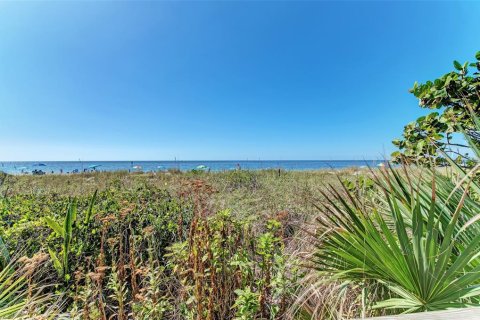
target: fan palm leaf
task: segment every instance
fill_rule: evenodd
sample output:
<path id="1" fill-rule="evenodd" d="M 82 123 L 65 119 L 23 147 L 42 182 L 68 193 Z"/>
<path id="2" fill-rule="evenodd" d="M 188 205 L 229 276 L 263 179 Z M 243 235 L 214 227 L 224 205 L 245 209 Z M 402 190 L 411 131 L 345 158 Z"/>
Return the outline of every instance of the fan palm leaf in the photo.
<path id="1" fill-rule="evenodd" d="M 315 266 L 322 274 L 327 275 L 333 280 L 346 280 L 359 283 L 367 281 L 373 281 L 388 288 L 390 296 L 375 302 L 374 308 L 399 309 L 408 312 L 427 310 L 435 310 L 472 305 L 478 303 L 480 295 L 480 266 L 478 255 L 480 244 L 480 235 L 477 224 L 468 222 L 474 215 L 477 204 L 469 198 L 468 188 L 457 188 L 431 170 L 426 176 L 433 179 L 428 183 L 424 178 L 409 179 L 409 175 L 403 175 L 396 169 L 388 168 L 375 178 L 383 193 L 377 197 L 374 204 L 367 207 L 357 198 L 346 190 L 342 193 L 332 188 L 325 195 L 325 202 L 323 206 L 328 218 L 322 221 L 323 228 L 328 231 L 319 244 L 315 257 Z"/>

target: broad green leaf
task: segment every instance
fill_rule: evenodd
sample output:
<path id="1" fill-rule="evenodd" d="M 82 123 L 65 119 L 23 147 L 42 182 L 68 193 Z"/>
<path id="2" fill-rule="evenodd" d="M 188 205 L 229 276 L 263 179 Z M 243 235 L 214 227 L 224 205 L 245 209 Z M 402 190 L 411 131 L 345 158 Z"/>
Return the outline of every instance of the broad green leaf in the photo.
<path id="1" fill-rule="evenodd" d="M 455 60 L 453 63 L 455 68 L 456 69 L 460 71 L 462 70 L 462 66 L 461 63 Z"/>
<path id="2" fill-rule="evenodd" d="M 51 229 L 60 236 L 64 236 L 64 229 L 55 221 L 51 218 L 49 217 L 44 217 L 44 220 Z"/>
<path id="3" fill-rule="evenodd" d="M 93 195 L 89 204 L 89 206 L 85 217 L 84 224 L 88 224 L 90 221 L 92 215 L 93 209 L 94 204 L 97 196 L 97 191 L 99 190 L 95 190 L 94 194 Z"/>
<path id="4" fill-rule="evenodd" d="M 49 254 L 51 258 L 52 262 L 53 265 L 56 270 L 61 274 L 63 271 L 62 264 L 58 258 L 55 252 L 50 248 L 48 248 Z"/>

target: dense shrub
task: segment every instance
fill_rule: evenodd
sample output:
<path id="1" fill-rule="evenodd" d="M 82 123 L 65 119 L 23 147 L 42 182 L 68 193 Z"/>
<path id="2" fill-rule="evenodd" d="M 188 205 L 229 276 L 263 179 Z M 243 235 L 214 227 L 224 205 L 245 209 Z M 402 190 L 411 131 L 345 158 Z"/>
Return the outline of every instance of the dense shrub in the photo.
<path id="1" fill-rule="evenodd" d="M 280 318 L 285 311 L 295 289 L 294 284 L 298 271 L 288 267 L 283 253 L 284 247 L 282 225 L 274 220 L 263 222 L 256 219 L 238 219 L 229 210 L 217 211 L 212 208 L 210 198 L 217 191 L 202 180 L 194 179 L 183 180 L 175 191 L 139 183 L 133 188 L 126 188 L 121 180 L 116 179 L 108 187 L 94 194 L 83 194 L 74 198 L 55 194 L 10 194 L 0 200 L 0 220 L 3 236 L 10 253 L 21 251 L 29 257 L 39 253 L 48 257 L 48 276 L 41 280 L 56 285 L 51 289 L 66 294 L 65 310 L 72 318 L 91 319 L 225 319 Z"/>

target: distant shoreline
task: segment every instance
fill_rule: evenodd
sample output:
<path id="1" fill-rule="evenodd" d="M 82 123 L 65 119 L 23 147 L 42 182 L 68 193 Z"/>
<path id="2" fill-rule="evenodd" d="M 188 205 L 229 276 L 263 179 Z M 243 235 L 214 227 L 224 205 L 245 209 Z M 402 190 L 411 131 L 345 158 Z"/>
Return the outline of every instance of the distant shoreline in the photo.
<path id="1" fill-rule="evenodd" d="M 216 162 L 230 163 L 231 162 L 243 162 L 247 163 L 264 162 L 380 162 L 385 160 L 377 159 L 364 159 L 360 160 L 344 159 L 338 159 L 330 160 L 326 159 L 306 160 L 302 159 L 296 160 L 292 159 L 282 160 L 274 159 L 272 160 L 84 160 L 26 160 L 4 161 L 0 160 L 0 164 L 9 164 L 32 163 L 99 163 L 128 163 L 132 162 L 137 163 L 179 163 Z"/>
<path id="2" fill-rule="evenodd" d="M 385 161 L 373 160 L 259 160 L 225 160 L 215 161 L 211 160 L 195 161 L 191 160 L 187 161 L 172 161 L 167 161 L 44 161 L 46 162 L 36 161 L 0 162 L 0 171 L 10 174 L 33 174 L 31 173 L 48 174 L 83 173 L 89 172 L 108 171 L 151 172 L 159 172 L 176 170 L 181 171 L 225 171 L 242 169 L 251 170 L 267 170 L 269 169 L 291 171 L 302 171 L 333 170 L 354 167 L 354 168 L 375 167 Z"/>

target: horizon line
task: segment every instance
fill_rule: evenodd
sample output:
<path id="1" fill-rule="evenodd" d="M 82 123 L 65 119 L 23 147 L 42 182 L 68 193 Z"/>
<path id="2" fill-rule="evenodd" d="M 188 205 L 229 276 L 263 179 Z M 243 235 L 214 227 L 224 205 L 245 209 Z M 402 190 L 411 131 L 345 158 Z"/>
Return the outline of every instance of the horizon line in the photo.
<path id="1" fill-rule="evenodd" d="M 240 160 L 242 159 L 224 160 L 198 159 L 188 160 L 79 160 L 17 160 L 0 160 L 0 163 L 19 162 L 197 162 L 201 161 L 210 162 L 233 162 L 237 161 L 242 162 L 247 162 L 270 161 L 332 161 L 384 161 L 387 159 L 382 159 L 257 159 L 259 160 L 252 159 Z"/>

